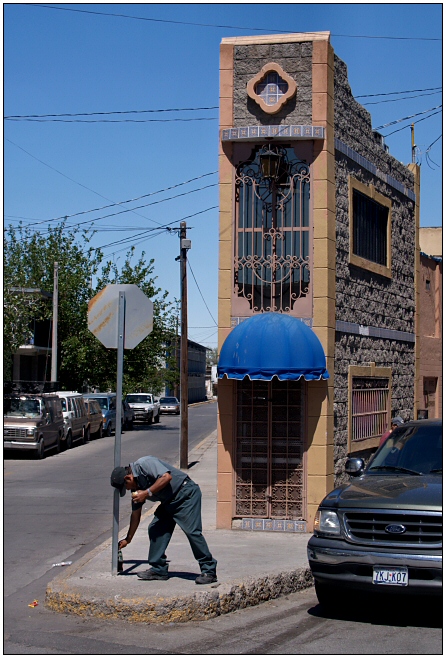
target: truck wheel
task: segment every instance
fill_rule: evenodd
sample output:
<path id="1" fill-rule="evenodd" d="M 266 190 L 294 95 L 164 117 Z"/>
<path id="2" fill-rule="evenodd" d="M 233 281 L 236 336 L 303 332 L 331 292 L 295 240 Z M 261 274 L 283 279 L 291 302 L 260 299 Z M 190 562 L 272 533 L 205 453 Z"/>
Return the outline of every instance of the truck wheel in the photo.
<path id="1" fill-rule="evenodd" d="M 103 427 L 102 423 L 101 423 L 97 433 L 97 437 L 98 439 L 102 438 L 103 432 Z"/>
<path id="2" fill-rule="evenodd" d="M 37 460 L 41 460 L 44 459 L 45 455 L 44 441 L 42 437 L 39 442 L 38 447 L 36 451 L 36 458 Z"/>
<path id="3" fill-rule="evenodd" d="M 112 432 L 111 431 L 111 423 L 109 423 L 105 430 L 105 436 L 110 437 Z"/>
<path id="4" fill-rule="evenodd" d="M 72 432 L 70 431 L 68 431 L 66 439 L 66 449 L 68 450 L 72 448 L 73 446 L 73 441 Z"/>
<path id="5" fill-rule="evenodd" d="M 147 424 L 150 425 L 152 424 L 153 420 L 153 415 L 151 415 L 150 418 L 148 418 Z"/>
<path id="6" fill-rule="evenodd" d="M 316 595 L 318 599 L 320 605 L 324 608 L 328 610 L 338 608 L 341 603 L 342 606 L 342 596 L 340 596 L 340 588 L 336 588 L 330 585 L 322 584 L 315 580 L 315 587 Z"/>
<path id="7" fill-rule="evenodd" d="M 87 427 L 83 429 L 82 445 L 90 441 L 90 429 L 91 428 Z"/>
<path id="8" fill-rule="evenodd" d="M 157 413 L 159 414 L 155 417 L 154 421 L 155 423 L 159 423 L 160 421 L 160 413 Z"/>

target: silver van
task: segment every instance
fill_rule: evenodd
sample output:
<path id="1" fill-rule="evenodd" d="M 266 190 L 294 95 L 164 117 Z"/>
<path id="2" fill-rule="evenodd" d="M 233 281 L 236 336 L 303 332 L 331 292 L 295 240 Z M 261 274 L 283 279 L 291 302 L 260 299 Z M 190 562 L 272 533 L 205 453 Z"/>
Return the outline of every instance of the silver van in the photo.
<path id="1" fill-rule="evenodd" d="M 83 444 L 90 440 L 90 421 L 88 413 L 82 394 L 70 391 L 59 391 L 55 394 L 60 397 L 64 420 L 65 447 L 68 449 L 72 448 L 74 442 L 79 441 Z"/>
<path id="2" fill-rule="evenodd" d="M 58 396 L 54 394 L 12 394 L 4 396 L 4 449 L 33 450 L 37 459 L 43 459 L 47 450 L 55 448 L 56 452 L 60 452 L 64 434 L 64 423 L 61 402 Z"/>
<path id="3" fill-rule="evenodd" d="M 93 399 L 97 401 L 101 407 L 103 419 L 103 434 L 106 436 L 111 436 L 111 433 L 116 430 L 116 393 L 87 393 L 82 395 L 84 399 Z"/>

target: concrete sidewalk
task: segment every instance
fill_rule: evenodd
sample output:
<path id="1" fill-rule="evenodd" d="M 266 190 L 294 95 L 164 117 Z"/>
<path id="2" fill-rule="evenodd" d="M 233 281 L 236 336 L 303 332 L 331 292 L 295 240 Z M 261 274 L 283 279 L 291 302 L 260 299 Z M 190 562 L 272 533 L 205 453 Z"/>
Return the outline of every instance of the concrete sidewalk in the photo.
<path id="1" fill-rule="evenodd" d="M 111 538 L 74 564 L 63 569 L 47 586 L 45 605 L 55 611 L 102 618 L 117 618 L 133 621 L 159 623 L 203 620 L 281 596 L 310 586 L 313 581 L 308 565 L 306 546 L 311 535 L 307 533 L 274 532 L 241 530 L 216 530 L 217 437 L 215 431 L 189 454 L 190 463 L 196 462 L 188 471 L 191 478 L 200 485 L 203 496 L 202 512 L 203 520 L 203 533 L 213 555 L 218 561 L 217 569 L 218 583 L 206 586 L 195 585 L 195 579 L 200 571 L 186 537 L 180 528 L 176 529 L 168 548 L 170 578 L 166 581 L 143 581 L 137 578 L 137 572 L 148 569 L 147 557 L 149 542 L 147 532 L 153 509 L 143 508 L 142 521 L 131 544 L 123 550 L 124 570 L 119 576 L 111 574 Z M 130 516 L 130 495 L 121 499 L 120 519 Z"/>

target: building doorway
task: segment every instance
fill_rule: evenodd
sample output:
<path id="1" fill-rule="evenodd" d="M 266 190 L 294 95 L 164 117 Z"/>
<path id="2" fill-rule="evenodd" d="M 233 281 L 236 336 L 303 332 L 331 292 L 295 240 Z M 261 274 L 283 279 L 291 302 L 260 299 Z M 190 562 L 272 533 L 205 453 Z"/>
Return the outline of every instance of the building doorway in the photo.
<path id="1" fill-rule="evenodd" d="M 236 517 L 252 517 L 272 519 L 299 520 L 306 518 L 306 485 L 304 452 L 305 412 L 305 384 L 303 380 L 293 381 L 279 381 L 276 377 L 269 381 L 252 381 L 247 377 L 237 383 L 236 391 L 237 403 L 236 426 L 236 480 L 235 513 Z"/>

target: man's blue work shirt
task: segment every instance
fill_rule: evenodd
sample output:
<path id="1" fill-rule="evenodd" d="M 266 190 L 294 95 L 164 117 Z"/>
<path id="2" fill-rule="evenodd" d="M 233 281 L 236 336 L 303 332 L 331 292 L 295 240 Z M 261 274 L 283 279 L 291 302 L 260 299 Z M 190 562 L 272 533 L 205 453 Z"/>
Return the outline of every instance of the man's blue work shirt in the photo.
<path id="1" fill-rule="evenodd" d="M 130 464 L 131 469 L 138 485 L 138 489 L 145 490 L 151 487 L 159 477 L 168 472 L 172 476 L 172 480 L 161 491 L 154 493 L 152 497 L 147 499 L 153 501 L 166 502 L 173 498 L 181 487 L 185 479 L 188 478 L 187 474 L 158 458 L 151 456 L 147 456 L 139 459 L 135 462 Z M 144 503 L 134 503 L 132 500 L 132 510 L 136 510 L 141 508 Z"/>

